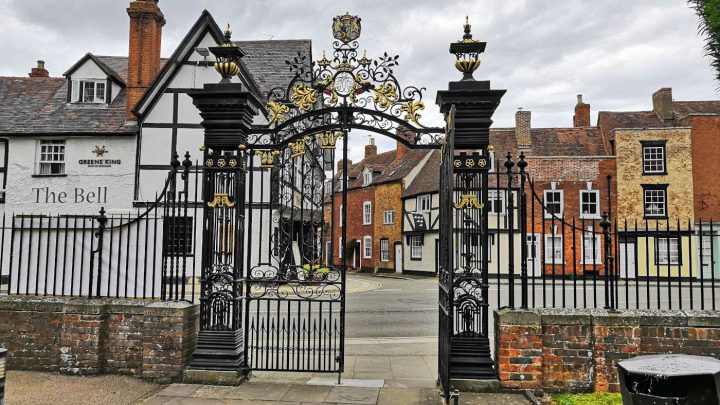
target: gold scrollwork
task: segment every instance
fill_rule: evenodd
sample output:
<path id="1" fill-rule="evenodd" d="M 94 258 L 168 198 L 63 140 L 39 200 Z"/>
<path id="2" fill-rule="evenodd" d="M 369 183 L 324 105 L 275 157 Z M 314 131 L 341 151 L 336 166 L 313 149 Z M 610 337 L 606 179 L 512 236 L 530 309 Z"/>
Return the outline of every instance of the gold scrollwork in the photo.
<path id="1" fill-rule="evenodd" d="M 478 202 L 476 195 L 468 194 L 463 194 L 460 201 L 454 205 L 456 209 L 474 208 L 481 209 L 484 207 L 484 204 Z"/>
<path id="2" fill-rule="evenodd" d="M 206 166 L 211 167 L 214 165 L 214 161 L 211 159 L 207 159 L 206 162 Z"/>
<path id="3" fill-rule="evenodd" d="M 316 134 L 316 136 L 320 141 L 320 149 L 335 149 L 337 140 L 339 138 L 343 136 L 343 132 L 339 131 L 324 131 L 326 132 Z"/>
<path id="4" fill-rule="evenodd" d="M 404 120 L 413 122 L 419 125 L 419 120 L 422 116 L 417 112 L 425 108 L 423 101 L 409 101 L 408 103 L 401 105 L 400 111 L 405 112 Z"/>
<path id="5" fill-rule="evenodd" d="M 290 101 L 300 109 L 304 111 L 309 111 L 317 101 L 317 90 L 307 85 L 299 84 L 293 88 L 291 96 Z"/>
<path id="6" fill-rule="evenodd" d="M 454 163 L 454 167 L 458 168 L 462 167 L 462 163 L 459 159 L 455 159 L 453 165 Z"/>
<path id="7" fill-rule="evenodd" d="M 221 208 L 227 207 L 229 208 L 234 207 L 235 203 L 230 201 L 228 193 L 215 193 L 214 196 L 213 201 L 207 203 L 207 205 L 212 208 L 216 207 Z"/>
<path id="8" fill-rule="evenodd" d="M 275 156 L 279 155 L 279 151 L 267 149 L 259 149 L 255 151 L 260 156 L 260 168 L 270 168 L 274 167 L 274 162 Z"/>
<path id="9" fill-rule="evenodd" d="M 394 83 L 386 82 L 378 87 L 373 89 L 375 96 L 374 101 L 378 107 L 384 109 L 388 108 L 394 104 L 397 100 L 398 95 Z"/>
<path id="10" fill-rule="evenodd" d="M 333 79 L 332 77 L 328 77 L 326 81 L 319 83 L 318 86 L 324 94 L 329 95 L 330 99 L 325 101 L 325 105 L 334 105 L 338 100 L 338 96 Z"/>
<path id="11" fill-rule="evenodd" d="M 269 111 L 269 123 L 271 124 L 279 122 L 284 120 L 286 115 L 289 111 L 289 107 L 283 104 L 280 104 L 273 101 L 268 102 L 266 106 Z"/>
<path id="12" fill-rule="evenodd" d="M 291 158 L 294 158 L 299 156 L 304 155 L 305 151 L 306 142 L 307 142 L 311 139 L 307 136 L 303 138 L 294 142 L 290 142 L 288 145 L 291 149 Z"/>

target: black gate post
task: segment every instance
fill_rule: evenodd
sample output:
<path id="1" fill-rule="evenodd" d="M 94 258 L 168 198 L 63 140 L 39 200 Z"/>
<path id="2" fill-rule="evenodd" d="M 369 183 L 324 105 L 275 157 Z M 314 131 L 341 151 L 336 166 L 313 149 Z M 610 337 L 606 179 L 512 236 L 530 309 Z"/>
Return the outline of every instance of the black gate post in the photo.
<path id="1" fill-rule="evenodd" d="M 204 130 L 203 225 L 200 309 L 200 330 L 190 368 L 228 371 L 247 372 L 247 365 L 244 351 L 241 305 L 244 273 L 244 236 L 246 163 L 244 151 L 248 133 L 254 116 L 258 113 L 260 103 L 256 96 L 245 90 L 240 83 L 232 83 L 231 78 L 239 74 L 239 61 L 244 55 L 243 51 L 230 41 L 231 31 L 225 31 L 225 42 L 222 46 L 209 48 L 216 58 L 215 68 L 222 76 L 222 80 L 215 84 L 205 84 L 203 89 L 189 92 L 195 105 L 200 111 Z"/>
<path id="2" fill-rule="evenodd" d="M 441 326 L 439 340 L 439 363 L 447 365 L 447 372 L 441 367 L 439 374 L 440 383 L 446 400 L 451 396 L 450 380 L 466 380 L 497 379 L 497 373 L 490 352 L 488 324 L 488 210 L 484 208 L 488 204 L 489 134 L 493 114 L 506 90 L 491 90 L 489 81 L 476 81 L 472 74 L 480 65 L 479 55 L 485 50 L 486 43 L 474 40 L 470 31 L 470 26 L 466 19 L 463 39 L 450 44 L 450 53 L 456 56 L 455 67 L 464 74 L 460 81 L 450 82 L 448 90 L 438 91 L 436 101 L 445 116 L 453 148 L 445 147 L 461 154 L 443 160 L 442 164 L 447 171 L 441 170 L 442 175 L 451 177 L 440 182 L 456 186 L 441 188 L 441 201 L 448 201 L 440 207 L 442 217 L 451 222 L 449 237 L 441 238 L 441 255 L 439 261 L 447 266 L 443 270 L 450 306 L 446 320 L 441 306 L 440 310 Z M 473 250 L 462 252 L 465 238 L 478 238 L 478 243 L 482 248 L 479 268 L 477 262 L 466 259 L 479 253 Z M 443 321 L 447 321 L 447 328 L 442 328 Z"/>

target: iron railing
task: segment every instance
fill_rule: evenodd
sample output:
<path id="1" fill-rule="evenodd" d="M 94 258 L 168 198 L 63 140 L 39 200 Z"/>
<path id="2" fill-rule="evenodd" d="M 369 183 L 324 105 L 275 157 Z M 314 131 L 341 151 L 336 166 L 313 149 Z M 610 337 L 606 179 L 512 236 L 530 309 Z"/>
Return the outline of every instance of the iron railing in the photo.
<path id="1" fill-rule="evenodd" d="M 188 198 L 193 186 L 197 197 L 198 179 L 203 169 L 192 165 L 187 154 L 182 164 L 176 154 L 161 192 L 156 195 L 154 200 L 137 206 L 135 212 L 110 214 L 102 207 L 98 213 L 65 215 L 29 214 L 3 214 L 0 224 L 0 274 L 4 275 L 0 291 L 15 295 L 156 299 L 195 301 L 195 278 L 200 264 L 195 255 L 198 229 L 198 204 Z"/>
<path id="2" fill-rule="evenodd" d="M 547 206 L 530 173 L 526 172 L 527 163 L 521 154 L 516 170 L 509 163 L 504 170 L 493 167 L 487 203 L 490 214 L 489 245 L 492 252 L 487 265 L 490 279 L 499 287 L 493 307 L 550 308 L 667 309 L 716 309 L 720 304 L 720 262 L 719 258 L 720 230 L 715 220 L 654 218 L 614 219 L 607 212 L 613 212 L 610 198 L 605 202 L 597 201 L 595 213 L 569 217 Z M 607 196 L 612 192 L 608 184 Z"/>

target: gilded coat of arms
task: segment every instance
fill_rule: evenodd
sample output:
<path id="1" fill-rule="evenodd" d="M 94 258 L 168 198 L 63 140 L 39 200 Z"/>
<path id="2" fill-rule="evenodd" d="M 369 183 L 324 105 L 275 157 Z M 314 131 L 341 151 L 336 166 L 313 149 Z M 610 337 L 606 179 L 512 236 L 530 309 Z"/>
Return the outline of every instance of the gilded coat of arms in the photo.
<path id="1" fill-rule="evenodd" d="M 356 40 L 360 36 L 361 30 L 361 19 L 356 16 L 351 16 L 348 12 L 344 15 L 335 17 L 333 20 L 333 24 L 332 29 L 334 38 L 346 43 Z"/>

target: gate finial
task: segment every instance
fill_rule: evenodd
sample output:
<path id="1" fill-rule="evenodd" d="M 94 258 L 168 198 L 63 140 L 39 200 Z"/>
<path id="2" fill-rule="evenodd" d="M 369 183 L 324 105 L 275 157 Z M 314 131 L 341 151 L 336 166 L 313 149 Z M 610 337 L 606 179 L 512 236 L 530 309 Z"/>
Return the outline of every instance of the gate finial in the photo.
<path id="1" fill-rule="evenodd" d="M 478 56 L 484 51 L 486 43 L 475 40 L 472 38 L 470 21 L 467 15 L 464 26 L 464 34 L 462 39 L 450 45 L 450 52 L 456 56 L 455 66 L 463 75 L 462 81 L 470 80 L 474 80 L 472 74 L 479 67 L 481 62 Z"/>

